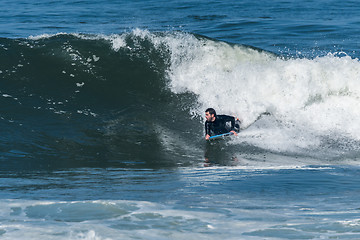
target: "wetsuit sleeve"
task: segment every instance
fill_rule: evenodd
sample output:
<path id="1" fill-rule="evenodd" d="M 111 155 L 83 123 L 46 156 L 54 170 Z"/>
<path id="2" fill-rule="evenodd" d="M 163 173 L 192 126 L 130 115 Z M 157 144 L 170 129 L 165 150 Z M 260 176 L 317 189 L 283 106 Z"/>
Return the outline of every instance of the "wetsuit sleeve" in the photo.
<path id="1" fill-rule="evenodd" d="M 207 122 L 205 122 L 205 135 L 209 134 L 210 135 L 209 123 Z"/>
<path id="2" fill-rule="evenodd" d="M 235 130 L 235 117 L 231 117 L 231 130 Z"/>

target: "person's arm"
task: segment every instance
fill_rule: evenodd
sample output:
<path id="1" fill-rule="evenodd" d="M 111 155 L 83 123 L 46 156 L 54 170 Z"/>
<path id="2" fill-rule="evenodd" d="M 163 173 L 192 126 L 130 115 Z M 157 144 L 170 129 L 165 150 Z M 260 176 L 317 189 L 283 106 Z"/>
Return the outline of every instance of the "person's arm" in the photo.
<path id="1" fill-rule="evenodd" d="M 235 131 L 235 117 L 231 116 L 231 131 Z"/>
<path id="2" fill-rule="evenodd" d="M 234 130 L 229 131 L 234 134 L 236 137 L 238 135 L 236 131 Z"/>
<path id="3" fill-rule="evenodd" d="M 205 139 L 208 140 L 209 140 L 210 136 L 210 132 L 208 122 L 205 122 Z"/>

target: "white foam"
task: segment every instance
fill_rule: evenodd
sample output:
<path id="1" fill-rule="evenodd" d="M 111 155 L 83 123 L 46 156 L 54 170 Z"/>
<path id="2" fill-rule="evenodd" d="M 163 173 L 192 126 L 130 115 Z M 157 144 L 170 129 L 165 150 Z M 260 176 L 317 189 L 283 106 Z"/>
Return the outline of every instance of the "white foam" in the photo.
<path id="1" fill-rule="evenodd" d="M 306 118 L 300 120 L 313 122 L 314 108 L 319 105 L 324 110 L 316 113 L 317 117 L 338 112 L 333 110 L 334 103 L 340 106 L 340 110 L 357 117 L 357 113 L 352 107 L 359 102 L 360 92 L 360 84 L 357 80 L 360 76 L 360 65 L 358 60 L 347 57 L 338 58 L 332 55 L 311 60 L 305 59 L 296 59 L 286 60 L 272 57 L 265 53 L 259 53 L 254 50 L 213 42 L 207 42 L 208 46 L 199 46 L 191 52 L 192 55 L 182 62 L 174 59 L 170 73 L 172 90 L 177 93 L 189 91 L 198 95 L 203 109 L 207 106 L 213 106 L 227 113 L 242 115 L 246 123 L 250 124 L 263 112 L 268 111 L 284 119 L 297 122 L 298 114 L 304 114 Z M 344 108 L 347 102 L 351 104 L 348 109 Z"/>
<path id="2" fill-rule="evenodd" d="M 358 59 L 353 59 L 348 56 L 338 57 L 334 54 L 312 59 L 285 59 L 244 47 L 208 40 L 198 40 L 189 38 L 177 46 L 177 40 L 171 41 L 172 60 L 169 74 L 171 90 L 176 93 L 190 92 L 198 95 L 199 107 L 194 111 L 201 116 L 207 107 L 213 107 L 221 113 L 239 116 L 243 121 L 243 127 L 247 127 L 256 121 L 261 114 L 265 112 L 271 113 L 276 128 L 270 132 L 265 129 L 258 128 L 263 142 L 268 147 L 282 151 L 290 147 L 301 148 L 319 145 L 321 141 L 319 137 L 333 135 L 349 137 L 355 140 L 360 140 L 360 125 L 358 121 L 360 113 L 357 109 L 360 104 L 360 64 Z"/>

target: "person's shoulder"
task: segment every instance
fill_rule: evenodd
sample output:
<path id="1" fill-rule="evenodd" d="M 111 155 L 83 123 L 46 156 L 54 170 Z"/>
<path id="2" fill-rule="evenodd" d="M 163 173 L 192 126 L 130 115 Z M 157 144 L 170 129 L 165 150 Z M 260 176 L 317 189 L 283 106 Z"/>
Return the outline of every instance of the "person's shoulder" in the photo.
<path id="1" fill-rule="evenodd" d="M 233 116 L 227 115 L 217 115 L 217 117 L 221 118 L 219 119 L 226 118 L 233 118 Z"/>

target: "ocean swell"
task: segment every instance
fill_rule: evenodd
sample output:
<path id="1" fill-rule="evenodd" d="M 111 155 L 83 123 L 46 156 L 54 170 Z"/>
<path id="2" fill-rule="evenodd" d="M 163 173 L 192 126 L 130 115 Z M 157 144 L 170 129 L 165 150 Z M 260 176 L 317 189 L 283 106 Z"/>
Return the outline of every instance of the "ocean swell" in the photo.
<path id="1" fill-rule="evenodd" d="M 157 33 L 137 29 L 131 32 L 115 35 L 58 34 L 37 36 L 26 39 L 0 39 L 0 76 L 3 82 L 0 90 L 1 108 L 1 123 L 6 135 L 1 138 L 2 154 L 1 158 L 10 168 L 18 168 L 17 163 L 31 158 L 28 167 L 121 166 L 175 166 L 192 164 L 203 158 L 203 112 L 208 107 L 213 107 L 220 113 L 235 115 L 241 119 L 243 132 L 229 143 L 233 145 L 232 152 L 253 149 L 254 153 L 267 152 L 293 156 L 308 155 L 319 158 L 333 156 L 354 159 L 359 151 L 360 129 L 357 107 L 360 103 L 360 61 L 345 54 L 331 53 L 311 59 L 282 57 L 253 47 L 227 43 L 188 33 L 178 32 L 167 32 Z M 59 161 L 59 159 L 78 159 L 75 161 Z M 17 160 L 9 163 L 8 158 Z"/>

